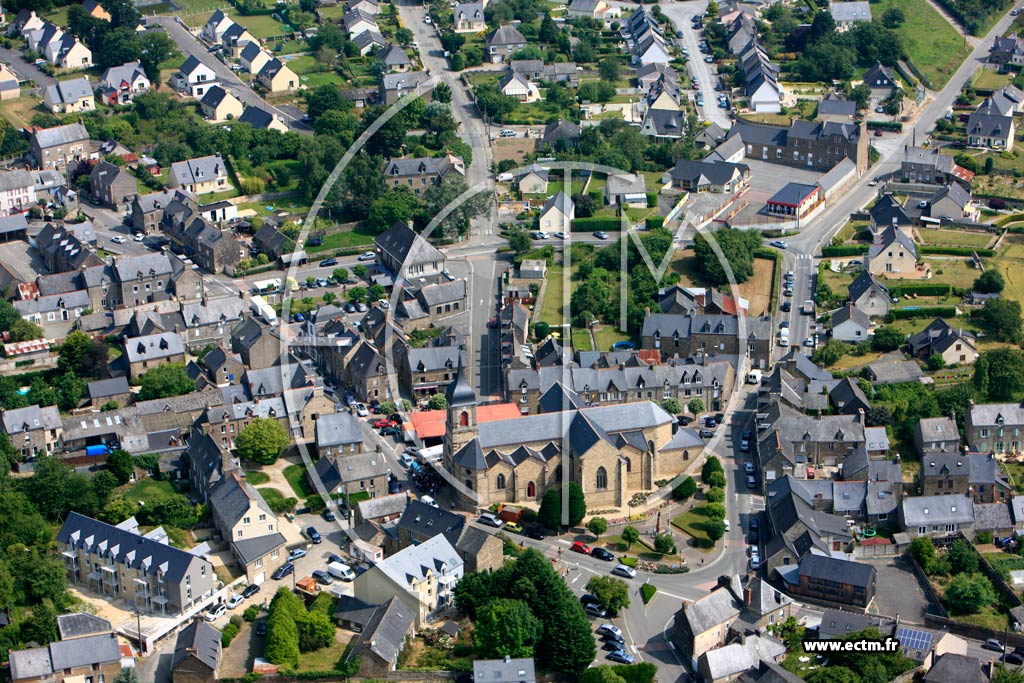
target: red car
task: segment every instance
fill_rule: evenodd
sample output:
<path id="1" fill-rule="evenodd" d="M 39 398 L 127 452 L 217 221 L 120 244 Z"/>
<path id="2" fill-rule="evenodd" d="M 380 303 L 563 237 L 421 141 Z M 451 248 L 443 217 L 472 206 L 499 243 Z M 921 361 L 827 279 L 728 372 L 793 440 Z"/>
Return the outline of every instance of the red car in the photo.
<path id="1" fill-rule="evenodd" d="M 591 548 L 583 542 L 577 541 L 572 544 L 571 549 L 572 551 L 584 554 L 591 554 Z"/>
<path id="2" fill-rule="evenodd" d="M 376 429 L 382 429 L 397 426 L 397 423 L 391 420 L 382 418 L 373 421 L 372 426 Z"/>

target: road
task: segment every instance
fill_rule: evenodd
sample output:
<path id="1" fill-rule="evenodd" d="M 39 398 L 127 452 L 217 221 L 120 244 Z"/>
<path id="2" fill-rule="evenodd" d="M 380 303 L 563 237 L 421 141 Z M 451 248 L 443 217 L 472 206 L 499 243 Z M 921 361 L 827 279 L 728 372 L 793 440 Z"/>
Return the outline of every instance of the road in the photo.
<path id="1" fill-rule="evenodd" d="M 705 13 L 708 3 L 704 0 L 691 1 L 693 2 L 667 3 L 661 5 L 663 13 L 670 18 L 676 28 L 666 38 L 672 39 L 676 31 L 682 31 L 684 36 L 682 40 L 689 53 L 687 67 L 691 80 L 697 81 L 700 87 L 699 92 L 704 96 L 704 105 L 698 108 L 701 119 L 716 123 L 724 129 L 728 129 L 732 125 L 726 109 L 718 107 L 718 93 L 714 88 L 718 77 L 712 66 L 704 62 L 704 55 L 700 52 L 699 45 L 703 37 L 703 31 L 694 30 L 691 17 Z"/>
<path id="2" fill-rule="evenodd" d="M 300 121 L 300 117 L 296 116 L 297 111 L 293 108 L 283 109 L 272 105 L 267 102 L 241 80 L 202 43 L 172 17 L 166 16 L 155 16 L 148 19 L 149 23 L 160 25 L 174 41 L 179 50 L 184 54 L 194 56 L 201 62 L 212 69 L 216 73 L 222 87 L 230 92 L 247 106 L 258 106 L 276 115 L 294 131 L 311 135 L 311 129 Z"/>
<path id="3" fill-rule="evenodd" d="M 50 85 L 56 83 L 56 79 L 49 76 L 35 65 L 30 63 L 26 62 L 20 51 L 16 49 L 0 47 L 0 61 L 9 65 L 21 81 L 33 81 L 41 92 Z"/>

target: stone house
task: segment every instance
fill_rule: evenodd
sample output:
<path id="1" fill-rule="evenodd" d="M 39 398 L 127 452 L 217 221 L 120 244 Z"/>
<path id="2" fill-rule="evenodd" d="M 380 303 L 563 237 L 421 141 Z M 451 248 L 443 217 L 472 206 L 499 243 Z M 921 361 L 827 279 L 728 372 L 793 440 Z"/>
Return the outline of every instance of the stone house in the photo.
<path id="1" fill-rule="evenodd" d="M 51 454 L 58 448 L 62 437 L 62 421 L 57 407 L 32 405 L 24 408 L 2 411 L 3 430 L 16 450 L 26 459 L 33 458 L 42 454 Z"/>
<path id="2" fill-rule="evenodd" d="M 221 632 L 203 620 L 196 618 L 177 635 L 174 652 L 170 661 L 171 676 L 174 683 L 213 683 L 217 678 L 221 655 Z"/>

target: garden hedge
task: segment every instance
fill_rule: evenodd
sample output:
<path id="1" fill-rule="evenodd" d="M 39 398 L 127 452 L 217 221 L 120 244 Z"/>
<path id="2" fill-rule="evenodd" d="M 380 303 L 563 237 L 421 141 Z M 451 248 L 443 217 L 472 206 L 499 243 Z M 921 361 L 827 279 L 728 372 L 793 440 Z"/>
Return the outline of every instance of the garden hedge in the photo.
<path id="1" fill-rule="evenodd" d="M 645 226 L 647 230 L 655 230 L 663 227 L 664 223 L 664 217 L 658 216 L 650 216 L 645 219 Z"/>
<path id="2" fill-rule="evenodd" d="M 903 124 L 899 122 L 881 121 L 867 121 L 867 130 L 880 130 L 901 132 L 903 128 Z"/>
<path id="3" fill-rule="evenodd" d="M 915 294 L 921 296 L 947 296 L 951 294 L 952 290 L 951 285 L 942 283 L 923 282 L 923 283 L 895 285 L 888 288 L 890 294 L 895 297 Z"/>
<path id="4" fill-rule="evenodd" d="M 623 225 L 623 221 L 618 217 L 590 217 L 588 218 L 577 218 L 572 220 L 571 227 L 571 232 L 592 232 L 596 231 L 619 232 Z"/>
<path id="5" fill-rule="evenodd" d="M 894 320 L 905 319 L 928 318 L 934 318 L 938 317 L 943 318 L 955 317 L 957 313 L 956 307 L 948 306 L 950 307 L 927 307 L 904 309 L 896 309 L 890 310 L 889 316 Z"/>
<path id="6" fill-rule="evenodd" d="M 866 254 L 869 249 L 869 245 L 835 245 L 822 248 L 822 257 L 835 257 L 854 256 Z"/>
<path id="7" fill-rule="evenodd" d="M 962 247 L 934 246 L 923 245 L 919 247 L 919 251 L 923 254 L 950 255 L 972 257 L 975 253 L 979 256 L 990 257 L 994 256 L 995 252 L 991 249 Z"/>

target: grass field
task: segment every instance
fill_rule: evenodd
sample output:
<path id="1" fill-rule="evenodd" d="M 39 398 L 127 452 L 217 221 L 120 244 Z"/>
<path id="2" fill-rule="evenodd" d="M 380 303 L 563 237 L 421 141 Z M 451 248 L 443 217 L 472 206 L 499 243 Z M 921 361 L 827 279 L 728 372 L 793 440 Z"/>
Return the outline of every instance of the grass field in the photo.
<path id="1" fill-rule="evenodd" d="M 620 341 L 631 341 L 632 338 L 626 333 L 620 331 L 616 325 L 612 325 L 604 324 L 594 334 L 598 348 L 595 350 L 602 351 L 610 351 L 613 344 Z"/>
<path id="2" fill-rule="evenodd" d="M 170 482 L 165 480 L 158 480 L 148 477 L 146 477 L 127 487 L 119 490 L 124 496 L 124 498 L 134 503 L 142 502 L 149 504 L 158 499 L 172 495 L 176 493 Z"/>
<path id="3" fill-rule="evenodd" d="M 9 100 L 4 102 L 0 106 L 0 115 L 14 127 L 19 129 L 28 127 L 34 115 L 39 112 L 42 108 L 37 108 L 41 101 L 35 97 L 27 96 L 23 96 L 16 99 Z"/>
<path id="4" fill-rule="evenodd" d="M 961 260 L 945 260 L 935 256 L 923 255 L 925 262 L 929 264 L 932 270 L 933 278 L 928 282 L 948 283 L 954 287 L 967 288 L 971 287 L 975 279 L 980 275 L 980 271 L 973 268 L 969 261 Z M 887 280 L 887 284 L 898 284 L 900 280 Z"/>
<path id="5" fill-rule="evenodd" d="M 984 248 L 996 237 L 989 233 L 960 230 L 922 229 L 917 230 L 925 245 L 936 245 L 966 247 Z"/>
<path id="6" fill-rule="evenodd" d="M 262 471 L 252 471 L 250 472 L 246 472 L 245 476 L 248 483 L 252 485 L 257 486 L 268 483 L 270 481 L 270 477 Z"/>
<path id="7" fill-rule="evenodd" d="M 265 15 L 251 16 L 243 16 L 236 14 L 228 15 L 238 24 L 245 27 L 251 34 L 257 38 L 267 38 L 285 35 L 290 35 L 292 31 L 291 27 L 282 24 L 278 22 L 270 16 Z"/>
<path id="8" fill-rule="evenodd" d="M 1005 277 L 1006 285 L 1003 296 L 1016 300 L 1024 304 L 1024 235 L 1008 235 L 1004 241 L 1004 246 L 995 258 L 986 260 L 986 267 L 994 267 L 999 269 Z"/>
<path id="9" fill-rule="evenodd" d="M 286 61 L 286 63 L 290 69 L 300 76 L 318 72 L 325 68 L 311 55 L 300 55 Z"/>
<path id="10" fill-rule="evenodd" d="M 1011 79 L 1011 74 L 1001 74 L 992 69 L 981 67 L 975 74 L 972 81 L 975 88 L 982 89 L 990 89 L 995 90 L 1007 84 Z"/>
<path id="11" fill-rule="evenodd" d="M 303 653 L 299 660 L 297 671 L 327 671 L 339 669 L 344 662 L 344 657 L 348 644 L 349 636 L 338 629 L 335 633 L 335 642 L 330 646 L 311 652 Z"/>
<path id="12" fill-rule="evenodd" d="M 571 336 L 573 351 L 590 351 L 594 350 L 591 341 L 590 336 L 587 330 L 579 329 L 571 329 Z"/>
<path id="13" fill-rule="evenodd" d="M 375 234 L 370 228 L 360 225 L 353 229 L 331 233 L 324 236 L 324 241 L 322 245 L 313 247 L 306 247 L 307 252 L 314 253 L 337 249 L 371 245 Z"/>
<path id="14" fill-rule="evenodd" d="M 760 315 L 768 309 L 773 285 L 773 261 L 768 259 L 754 258 L 754 273 L 752 277 L 739 285 L 739 296 L 750 301 L 749 315 Z M 693 250 L 677 250 L 670 268 L 680 274 L 680 286 L 691 287 L 705 286 L 696 273 L 696 258 Z"/>
<path id="15" fill-rule="evenodd" d="M 696 507 L 676 517 L 672 521 L 672 525 L 676 527 L 695 539 L 701 550 L 705 552 L 710 552 L 711 541 L 704 529 L 704 524 L 708 519 L 702 507 Z"/>
<path id="16" fill-rule="evenodd" d="M 288 503 L 294 502 L 295 498 L 288 499 L 279 489 L 271 487 L 265 487 L 257 489 L 272 509 L 276 511 L 281 511 L 289 508 Z"/>
<path id="17" fill-rule="evenodd" d="M 306 471 L 304 466 L 300 464 L 293 464 L 284 469 L 283 474 L 291 486 L 296 496 L 302 500 L 314 494 L 306 476 Z"/>
<path id="18" fill-rule="evenodd" d="M 53 12 L 44 15 L 46 20 L 60 27 L 67 28 L 68 24 L 68 6 L 56 8 Z"/>
<path id="19" fill-rule="evenodd" d="M 562 280 L 564 271 L 563 267 L 558 265 L 548 267 L 541 310 L 539 319 L 548 323 L 553 328 L 563 323 L 563 284 Z"/>
<path id="20" fill-rule="evenodd" d="M 925 75 L 929 78 L 934 89 L 942 88 L 970 52 L 965 47 L 965 38 L 925 0 L 882 0 L 872 6 L 872 14 L 879 17 L 890 7 L 901 7 L 907 19 L 896 31 L 902 38 L 903 45 L 907 53 Z"/>

